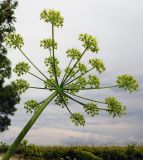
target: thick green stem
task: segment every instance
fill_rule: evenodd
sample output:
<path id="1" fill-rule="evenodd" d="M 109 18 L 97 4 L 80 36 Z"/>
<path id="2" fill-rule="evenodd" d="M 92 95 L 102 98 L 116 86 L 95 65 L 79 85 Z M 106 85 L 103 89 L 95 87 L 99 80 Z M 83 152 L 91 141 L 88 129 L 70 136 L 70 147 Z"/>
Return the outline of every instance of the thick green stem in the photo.
<path id="1" fill-rule="evenodd" d="M 20 133 L 14 142 L 10 147 L 2 159 L 3 160 L 9 160 L 13 153 L 14 153 L 18 146 L 21 142 L 27 133 L 33 125 L 42 112 L 45 108 L 52 100 L 57 94 L 56 90 L 55 92 L 52 93 L 43 103 L 32 117 L 28 122 L 21 132 Z"/>

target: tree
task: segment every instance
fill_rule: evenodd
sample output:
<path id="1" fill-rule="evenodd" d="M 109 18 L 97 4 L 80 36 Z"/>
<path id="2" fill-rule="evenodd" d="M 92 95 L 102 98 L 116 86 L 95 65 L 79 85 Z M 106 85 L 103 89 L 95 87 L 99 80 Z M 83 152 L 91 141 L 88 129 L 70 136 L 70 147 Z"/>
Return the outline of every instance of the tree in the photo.
<path id="1" fill-rule="evenodd" d="M 62 107 L 61 108 L 65 107 L 68 111 L 70 115 L 71 120 L 76 126 L 80 125 L 85 126 L 85 121 L 84 116 L 80 113 L 76 113 L 72 112 L 68 105 L 69 100 L 71 100 L 82 106 L 84 110 L 89 116 L 93 117 L 98 115 L 101 110 L 108 112 L 113 117 L 119 116 L 120 117 L 125 114 L 126 107 L 114 97 L 110 96 L 101 101 L 80 96 L 79 94 L 81 90 L 94 90 L 114 88 L 122 88 L 131 92 L 133 92 L 137 90 L 139 86 L 137 82 L 133 76 L 127 74 L 118 76 L 115 84 L 110 86 L 101 86 L 99 77 L 96 75 L 98 75 L 105 71 L 105 66 L 102 60 L 97 58 L 88 58 L 89 65 L 87 66 L 81 62 L 82 57 L 86 54 L 86 52 L 98 53 L 99 49 L 96 38 L 89 34 L 79 34 L 79 40 L 81 41 L 83 48 L 83 52 L 75 48 L 68 49 L 66 53 L 68 58 L 70 58 L 69 65 L 65 69 L 64 76 L 60 80 L 61 72 L 59 65 L 59 61 L 56 57 L 55 52 L 58 46 L 55 40 L 54 35 L 54 30 L 56 26 L 58 28 L 63 26 L 63 22 L 64 20 L 59 11 L 51 10 L 43 10 L 40 15 L 42 20 L 46 22 L 51 24 L 52 31 L 51 38 L 44 39 L 40 42 L 40 46 L 45 49 L 49 52 L 49 56 L 45 58 L 44 62 L 46 67 L 48 71 L 48 76 L 41 71 L 29 58 L 22 48 L 24 44 L 23 38 L 18 34 L 14 33 L 6 35 L 5 41 L 7 45 L 15 49 L 18 49 L 23 56 L 30 62 L 30 65 L 23 61 L 16 65 L 14 71 L 19 77 L 27 73 L 43 82 L 43 86 L 39 87 L 31 86 L 27 81 L 22 79 L 18 79 L 12 82 L 12 84 L 18 93 L 20 94 L 24 92 L 29 88 L 40 89 L 44 89 L 53 93 L 40 103 L 36 100 L 32 99 L 26 102 L 24 107 L 28 112 L 33 113 L 33 115 L 16 139 L 7 152 L 3 158 L 3 160 L 8 160 L 15 151 L 19 144 L 45 108 L 54 98 L 56 104 Z M 34 73 L 30 72 L 30 67 L 34 67 L 39 73 L 39 75 L 35 75 Z M 100 103 L 104 105 L 100 108 Z M 86 104 L 85 101 L 89 101 Z M 95 74 L 94 72 L 98 72 Z"/>
<path id="2" fill-rule="evenodd" d="M 7 34 L 13 32 L 15 29 L 13 25 L 14 21 L 15 23 L 14 10 L 17 6 L 17 2 L 12 2 L 12 0 L 7 0 L 0 2 L 0 132 L 1 132 L 7 129 L 11 122 L 10 118 L 9 117 L 10 115 L 14 115 L 15 110 L 16 112 L 15 104 L 16 104 L 20 101 L 19 96 L 15 90 L 13 90 L 13 86 L 9 84 L 10 85 L 4 85 L 5 79 L 10 78 L 11 76 L 11 64 L 10 60 L 6 57 L 7 53 L 7 49 L 4 44 L 4 39 L 6 35 Z"/>

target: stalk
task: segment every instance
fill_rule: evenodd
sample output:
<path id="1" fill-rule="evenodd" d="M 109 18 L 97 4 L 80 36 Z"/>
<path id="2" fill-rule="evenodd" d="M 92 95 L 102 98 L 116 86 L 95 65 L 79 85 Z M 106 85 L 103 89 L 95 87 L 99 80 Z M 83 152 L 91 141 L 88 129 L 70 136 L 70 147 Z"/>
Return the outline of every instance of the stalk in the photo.
<path id="1" fill-rule="evenodd" d="M 82 88 L 78 90 L 92 90 L 97 89 L 95 90 L 102 89 L 109 89 L 119 87 L 119 85 L 112 85 L 114 86 L 109 86 L 96 88 L 95 87 L 91 88 L 90 87 L 86 88 Z M 64 88 L 64 90 L 75 90 L 77 89 L 71 88 Z"/>
<path id="2" fill-rule="evenodd" d="M 65 82 L 65 84 L 75 76 L 80 70 L 77 70 L 73 75 L 73 76 L 68 78 Z"/>
<path id="3" fill-rule="evenodd" d="M 55 59 L 54 45 L 54 24 L 52 22 L 52 48 L 53 60 L 53 64 L 54 74 L 55 80 L 57 84 L 57 87 L 59 85 L 58 82 L 56 70 Z"/>
<path id="4" fill-rule="evenodd" d="M 69 69 L 70 66 L 73 60 L 74 59 L 71 59 L 68 65 L 67 69 Z M 62 85 L 66 76 L 66 72 L 65 72 L 61 83 Z"/>
<path id="5" fill-rule="evenodd" d="M 66 86 L 77 79 L 81 77 L 89 72 L 94 69 L 94 67 L 88 70 L 84 73 L 83 73 L 77 77 L 73 79 L 69 82 L 68 82 L 70 79 L 69 80 L 65 82 L 65 86 Z"/>
<path id="6" fill-rule="evenodd" d="M 32 117 L 25 126 L 18 136 L 14 142 L 10 147 L 2 159 L 3 160 L 9 160 L 16 150 L 18 146 L 21 142 L 27 133 L 33 125 L 42 112 L 45 108 L 52 100 L 57 94 L 56 90 L 55 92 L 52 93 L 43 103 Z"/>
<path id="7" fill-rule="evenodd" d="M 103 102 L 91 99 L 77 95 L 66 92 L 67 93 L 71 95 L 85 100 L 94 102 L 103 104 L 107 104 L 104 102 Z"/>
<path id="8" fill-rule="evenodd" d="M 30 72 L 26 72 L 28 73 L 34 77 L 44 82 L 47 82 L 41 78 Z"/>
<path id="9" fill-rule="evenodd" d="M 81 56 L 76 62 L 73 66 L 71 70 L 65 78 L 63 82 L 64 85 L 65 83 L 65 82 L 68 78 L 77 64 L 81 59 L 87 50 L 87 49 L 86 47 Z"/>
<path id="10" fill-rule="evenodd" d="M 23 55 L 31 64 L 42 76 L 43 74 L 43 78 L 44 76 L 54 87 L 55 85 L 50 81 L 51 80 L 47 78 L 45 74 L 41 72 L 39 68 L 32 62 L 22 50 L 22 49 L 18 47 L 19 50 Z"/>

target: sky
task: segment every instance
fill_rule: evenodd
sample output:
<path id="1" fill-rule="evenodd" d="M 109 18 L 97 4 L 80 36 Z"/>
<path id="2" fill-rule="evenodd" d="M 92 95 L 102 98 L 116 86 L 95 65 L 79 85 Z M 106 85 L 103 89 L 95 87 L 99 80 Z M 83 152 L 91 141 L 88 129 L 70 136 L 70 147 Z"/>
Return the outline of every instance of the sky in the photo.
<path id="1" fill-rule="evenodd" d="M 51 31 L 50 25 L 40 20 L 40 12 L 44 9 L 55 9 L 60 11 L 64 18 L 64 25 L 62 29 L 56 29 L 55 34 L 56 41 L 58 42 L 58 49 L 56 55 L 60 60 L 60 66 L 63 71 L 69 62 L 66 60 L 66 50 L 73 47 L 83 50 L 82 46 L 78 40 L 78 35 L 81 33 L 88 33 L 95 36 L 99 45 L 100 51 L 97 57 L 103 59 L 106 66 L 106 71 L 101 76 L 101 85 L 114 85 L 118 75 L 125 74 L 132 74 L 137 80 L 140 85 L 139 91 L 131 94 L 120 89 L 109 89 L 97 91 L 85 92 L 81 92 L 80 95 L 101 100 L 108 96 L 116 96 L 124 105 L 128 106 L 126 115 L 121 118 L 113 118 L 104 112 L 101 112 L 99 116 L 92 118 L 88 117 L 85 113 L 86 123 L 85 127 L 77 127 L 73 125 L 69 118 L 70 116 L 66 109 L 63 109 L 57 106 L 53 102 L 49 105 L 47 107 L 31 129 L 25 138 L 31 143 L 42 145 L 114 145 L 125 145 L 130 143 L 143 144 L 143 128 L 142 124 L 143 118 L 143 65 L 142 61 L 143 57 L 143 20 L 143 0 L 77 0 L 60 0 L 62 1 L 54 0 L 23 0 L 25 1 L 19 0 L 19 4 L 16 10 L 17 23 L 15 25 L 17 32 L 23 36 L 25 44 L 23 49 L 36 65 L 45 73 L 46 73 L 43 63 L 44 58 L 49 55 L 39 45 L 40 40 L 50 37 Z M 24 102 L 30 98 L 34 98 L 40 101 L 44 99 L 48 95 L 47 91 L 37 91 L 31 89 L 21 96 L 21 103 L 17 105 L 17 111 L 14 117 L 12 117 L 12 123 L 8 130 L 0 134 L 0 141 L 8 143 L 12 143 L 18 134 L 28 121 L 32 115 L 26 113 L 23 107 Z M 25 61 L 24 57 L 17 51 L 10 49 L 8 56 L 12 62 L 13 67 L 20 61 Z M 38 79 L 28 76 L 24 76 L 33 86 L 40 86 L 41 84 Z M 71 111 L 83 111 L 80 106 L 75 103 L 71 102 L 69 104 Z M 83 60 L 86 65 L 87 63 L 87 58 L 94 56 L 90 52 Z M 14 73 L 11 81 L 17 78 Z M 31 69 L 34 73 L 35 69 Z"/>

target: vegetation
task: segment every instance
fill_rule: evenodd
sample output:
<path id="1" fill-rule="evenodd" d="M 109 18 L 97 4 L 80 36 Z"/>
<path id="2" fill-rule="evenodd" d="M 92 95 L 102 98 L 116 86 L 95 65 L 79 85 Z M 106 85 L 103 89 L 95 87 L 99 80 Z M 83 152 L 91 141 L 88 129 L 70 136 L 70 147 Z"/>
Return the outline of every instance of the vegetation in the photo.
<path id="1" fill-rule="evenodd" d="M 30 144 L 25 140 L 20 144 L 20 145 L 16 151 L 16 155 L 17 154 L 21 157 L 32 159 L 40 159 L 38 160 L 50 159 L 48 160 L 55 159 L 60 160 L 61 158 L 65 159 L 68 158 L 72 160 L 75 158 L 77 160 L 123 160 L 142 160 L 143 158 L 143 146 L 137 146 L 133 144 L 126 146 L 80 146 L 37 146 Z M 8 147 L 7 145 L 3 144 L 0 147 L 0 153 L 3 153 L 7 151 Z"/>
<path id="2" fill-rule="evenodd" d="M 16 110 L 15 104 L 16 106 L 17 102 L 18 104 L 20 99 L 18 94 L 11 84 L 5 85 L 5 80 L 10 78 L 11 76 L 11 63 L 9 59 L 7 57 L 7 49 L 4 44 L 4 38 L 6 35 L 7 34 L 13 32 L 15 29 L 13 25 L 14 21 L 15 23 L 14 10 L 17 6 L 17 1 L 7 0 L 3 1 L 0 1 L 0 132 L 2 132 L 8 129 L 8 127 L 11 123 L 11 121 L 10 116 L 14 115 L 14 114 Z"/>
<path id="3" fill-rule="evenodd" d="M 94 90 L 114 88 L 122 88 L 129 91 L 129 92 L 133 92 L 137 90 L 139 86 L 133 76 L 127 74 L 118 76 L 115 84 L 110 86 L 101 86 L 99 76 L 101 73 L 105 71 L 105 65 L 101 59 L 96 58 L 95 54 L 99 52 L 99 48 L 95 37 L 89 34 L 85 33 L 79 34 L 79 39 L 83 47 L 82 53 L 79 49 L 75 48 L 68 49 L 66 53 L 69 60 L 69 65 L 65 69 L 64 75 L 60 73 L 62 73 L 59 66 L 59 61 L 56 57 L 55 52 L 59 46 L 55 40 L 55 29 L 63 26 L 64 19 L 61 15 L 59 11 L 51 10 L 43 10 L 40 15 L 41 19 L 45 22 L 51 24 L 51 31 L 52 29 L 51 38 L 41 39 L 40 46 L 45 49 L 46 49 L 49 55 L 45 57 L 44 63 L 46 67 L 48 74 L 44 74 L 29 58 L 23 50 L 24 41 L 20 34 L 12 33 L 7 35 L 5 39 L 6 44 L 11 48 L 18 49 L 23 56 L 29 61 L 29 64 L 23 61 L 16 65 L 14 71 L 18 76 L 22 76 L 24 74 L 29 74 L 42 81 L 44 85 L 39 87 L 35 86 L 31 86 L 27 81 L 22 79 L 18 79 L 12 83 L 18 93 L 20 94 L 24 93 L 27 89 L 31 88 L 38 89 L 43 89 L 52 92 L 50 96 L 49 95 L 45 101 L 39 102 L 33 99 L 30 100 L 25 103 L 25 108 L 27 112 L 34 113 L 32 117 L 23 129 L 14 142 L 6 154 L 3 158 L 3 160 L 8 160 L 15 151 L 19 144 L 45 108 L 54 98 L 55 104 L 67 109 L 70 115 L 71 121 L 77 126 L 79 125 L 84 126 L 86 121 L 83 115 L 78 112 L 74 112 L 70 109 L 68 105 L 70 100 L 75 102 L 82 107 L 85 112 L 90 116 L 93 117 L 98 115 L 100 111 L 106 111 L 110 115 L 114 117 L 118 116 L 120 117 L 125 114 L 126 107 L 114 97 L 110 96 L 101 101 L 80 96 L 79 94 L 81 90 Z M 93 53 L 88 60 L 89 65 L 82 63 L 82 58 L 88 51 L 88 54 Z M 97 159 L 91 154 L 86 151 L 82 152 L 82 154 L 80 150 L 75 153 L 84 157 L 91 157 Z M 39 75 L 35 75 L 35 73 L 30 72 L 30 67 L 34 67 L 39 73 Z M 61 153 L 56 153 L 57 156 Z"/>

